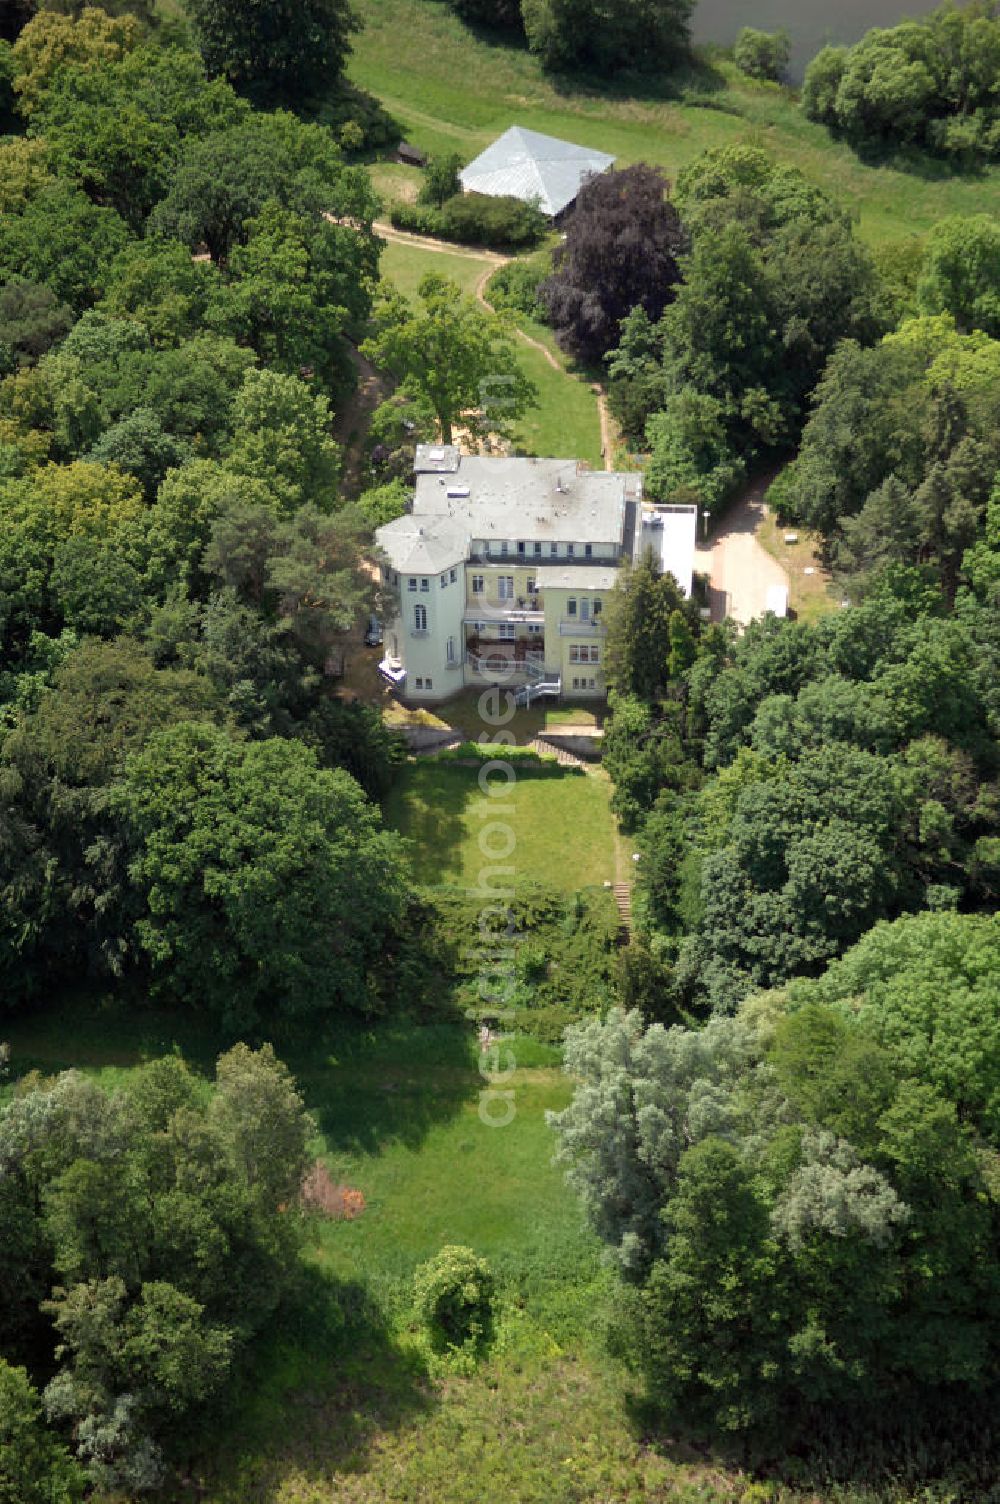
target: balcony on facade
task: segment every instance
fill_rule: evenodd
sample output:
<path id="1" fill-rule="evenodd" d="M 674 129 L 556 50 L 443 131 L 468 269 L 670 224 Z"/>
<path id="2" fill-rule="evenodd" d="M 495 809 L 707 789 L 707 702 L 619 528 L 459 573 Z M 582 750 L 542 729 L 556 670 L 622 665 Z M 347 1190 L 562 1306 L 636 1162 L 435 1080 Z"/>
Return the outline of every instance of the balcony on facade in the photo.
<path id="1" fill-rule="evenodd" d="M 527 624 L 543 625 L 545 619 L 540 594 L 498 602 L 489 602 L 480 596 L 474 596 L 467 602 L 463 620 L 468 625 L 477 622 Z"/>
<path id="2" fill-rule="evenodd" d="M 559 635 L 563 637 L 603 637 L 605 633 L 605 628 L 600 618 L 582 618 L 578 616 L 567 616 L 560 619 L 558 626 Z"/>

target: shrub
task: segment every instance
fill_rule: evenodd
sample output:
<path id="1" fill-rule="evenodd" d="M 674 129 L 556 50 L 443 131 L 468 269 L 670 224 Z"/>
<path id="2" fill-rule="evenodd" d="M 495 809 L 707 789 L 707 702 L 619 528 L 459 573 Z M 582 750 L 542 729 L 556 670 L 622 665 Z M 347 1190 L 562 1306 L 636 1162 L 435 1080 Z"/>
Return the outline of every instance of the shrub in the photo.
<path id="1" fill-rule="evenodd" d="M 421 204 L 395 204 L 390 212 L 391 223 L 397 229 L 467 244 L 479 244 L 507 249 L 529 248 L 539 243 L 548 229 L 548 219 L 535 205 L 510 197 L 499 197 L 470 193 L 453 196 L 439 208 Z"/>
<path id="2" fill-rule="evenodd" d="M 395 203 L 390 210 L 390 222 L 394 228 L 412 233 L 438 237 L 443 237 L 443 227 L 441 211 L 432 206 L 407 203 Z"/>
<path id="3" fill-rule="evenodd" d="M 538 290 L 541 283 L 550 273 L 551 268 L 534 261 L 517 260 L 500 267 L 490 280 L 487 287 L 487 298 L 496 309 L 537 319 L 544 318 L 544 310 L 538 298 Z"/>
<path id="4" fill-rule="evenodd" d="M 493 197 L 476 192 L 456 196 L 443 205 L 442 214 L 445 236 L 453 240 L 511 248 L 527 248 L 538 244 L 547 232 L 549 223 L 547 218 L 537 206 L 509 196 Z"/>
<path id="5" fill-rule="evenodd" d="M 771 33 L 745 26 L 738 35 L 734 49 L 734 59 L 738 68 L 748 76 L 759 79 L 781 82 L 786 74 L 789 62 L 791 43 L 787 31 L 781 30 Z"/>
<path id="6" fill-rule="evenodd" d="M 430 1260 L 418 1268 L 414 1277 L 414 1299 L 417 1312 L 437 1345 L 477 1345 L 487 1339 L 491 1330 L 494 1281 L 489 1265 L 466 1246 L 447 1245 Z"/>

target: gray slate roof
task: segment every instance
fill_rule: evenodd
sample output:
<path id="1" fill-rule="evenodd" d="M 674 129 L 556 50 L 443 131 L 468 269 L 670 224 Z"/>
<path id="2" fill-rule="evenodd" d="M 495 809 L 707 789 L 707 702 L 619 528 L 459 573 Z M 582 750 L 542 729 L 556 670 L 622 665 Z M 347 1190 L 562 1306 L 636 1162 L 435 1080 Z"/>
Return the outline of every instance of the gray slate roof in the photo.
<path id="1" fill-rule="evenodd" d="M 402 575 L 431 575 L 464 562 L 468 547 L 468 530 L 446 518 L 423 518 L 406 515 L 376 530 L 376 541 L 388 557 L 393 568 Z"/>
<path id="2" fill-rule="evenodd" d="M 576 461 L 544 458 L 463 456 L 455 475 L 418 474 L 412 516 L 428 525 L 444 518 L 464 527 L 470 540 L 516 540 L 567 543 L 621 544 L 626 497 L 641 486 L 641 476 L 583 470 Z"/>
<path id="3" fill-rule="evenodd" d="M 460 173 L 463 189 L 493 196 L 509 195 L 526 201 L 536 199 L 545 213 L 554 217 L 575 199 L 586 175 L 605 172 L 616 161 L 613 156 L 514 125 Z"/>

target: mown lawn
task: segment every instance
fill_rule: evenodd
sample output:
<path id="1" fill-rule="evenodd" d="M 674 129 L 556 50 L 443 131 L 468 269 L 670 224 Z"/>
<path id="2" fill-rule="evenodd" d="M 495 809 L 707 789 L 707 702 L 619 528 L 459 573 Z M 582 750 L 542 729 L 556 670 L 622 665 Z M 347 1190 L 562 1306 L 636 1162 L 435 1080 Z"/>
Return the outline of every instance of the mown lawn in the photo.
<path id="1" fill-rule="evenodd" d="M 613 818 L 609 806 L 610 785 L 602 775 L 554 767 L 535 770 L 519 767 L 509 799 L 495 799 L 491 819 L 509 825 L 514 837 L 513 851 L 503 861 L 515 869 L 514 882 L 537 882 L 564 892 L 615 881 L 615 852 Z M 487 824 L 476 768 L 425 759 L 407 765 L 383 805 L 386 821 L 411 841 L 410 857 L 415 880 L 424 885 L 440 883 L 477 887 L 481 869 L 493 859 L 483 856 L 479 840 Z M 500 835 L 483 838 L 499 847 Z"/>
<path id="2" fill-rule="evenodd" d="M 571 374 L 560 356 L 560 369 L 554 369 L 542 352 L 523 342 L 518 342 L 518 357 L 524 371 L 536 385 L 539 397 L 538 406 L 528 411 L 515 430 L 514 440 L 516 452 L 544 457 L 567 458 L 587 461 L 596 469 L 602 469 L 600 424 L 595 396 L 585 380 Z"/>
<path id="3" fill-rule="evenodd" d="M 430 272 L 455 281 L 465 295 L 474 296 L 478 282 L 490 265 L 488 261 L 472 252 L 440 252 L 404 242 L 388 241 L 382 253 L 380 267 L 382 275 L 394 284 L 406 297 L 415 300 L 420 282 Z"/>
<path id="4" fill-rule="evenodd" d="M 919 154 L 884 165 L 867 166 L 848 148 L 805 119 L 789 93 L 770 85 L 753 85 L 726 62 L 677 90 L 673 99 L 642 84 L 634 95 L 614 86 L 567 89 L 547 79 L 526 50 L 492 42 L 466 28 L 441 0 L 358 0 L 365 28 L 355 39 L 349 74 L 355 82 L 379 96 L 404 128 L 407 138 L 432 153 L 461 152 L 468 160 L 514 122 L 614 153 L 622 163 L 645 159 L 662 165 L 670 176 L 707 147 L 750 141 L 793 163 L 836 196 L 858 219 L 862 233 L 873 242 L 904 238 L 923 231 L 949 213 L 1000 212 L 1000 168 L 963 176 Z"/>

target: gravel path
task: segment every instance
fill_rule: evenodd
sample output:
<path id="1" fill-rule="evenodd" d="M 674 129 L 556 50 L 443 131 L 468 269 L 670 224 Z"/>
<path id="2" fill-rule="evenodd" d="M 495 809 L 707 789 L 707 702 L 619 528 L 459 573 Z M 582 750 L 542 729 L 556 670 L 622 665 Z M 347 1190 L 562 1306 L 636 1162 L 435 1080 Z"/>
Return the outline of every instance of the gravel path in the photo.
<path id="1" fill-rule="evenodd" d="M 789 586 L 789 578 L 784 568 L 758 543 L 755 533 L 766 513 L 763 497 L 771 480 L 769 476 L 753 484 L 725 515 L 709 544 L 697 548 L 695 570 L 709 575 L 711 585 L 710 596 L 713 620 L 722 620 L 725 615 L 742 624 L 764 615 L 768 590 L 772 586 Z"/>

